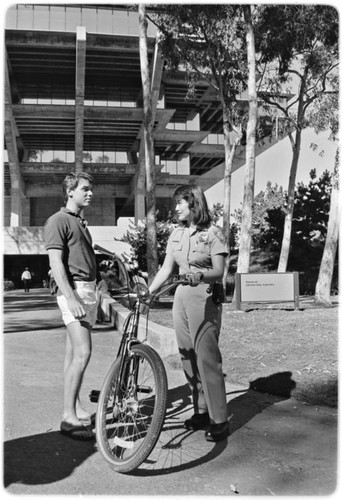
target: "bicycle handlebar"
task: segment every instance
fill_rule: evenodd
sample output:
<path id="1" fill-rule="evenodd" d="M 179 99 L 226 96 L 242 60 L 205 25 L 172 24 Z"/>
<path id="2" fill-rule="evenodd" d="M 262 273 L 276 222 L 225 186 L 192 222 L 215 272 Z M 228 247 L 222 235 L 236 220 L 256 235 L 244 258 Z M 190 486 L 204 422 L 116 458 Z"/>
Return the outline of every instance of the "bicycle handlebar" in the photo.
<path id="1" fill-rule="evenodd" d="M 146 300 L 144 296 L 140 296 L 144 301 L 144 302 L 149 300 L 150 298 L 150 302 L 157 298 L 163 294 L 171 290 L 175 287 L 181 284 L 189 284 L 189 280 L 182 278 L 183 279 L 178 279 L 172 282 L 161 286 L 159 290 L 159 291 L 156 292 L 152 294 L 146 294 Z"/>

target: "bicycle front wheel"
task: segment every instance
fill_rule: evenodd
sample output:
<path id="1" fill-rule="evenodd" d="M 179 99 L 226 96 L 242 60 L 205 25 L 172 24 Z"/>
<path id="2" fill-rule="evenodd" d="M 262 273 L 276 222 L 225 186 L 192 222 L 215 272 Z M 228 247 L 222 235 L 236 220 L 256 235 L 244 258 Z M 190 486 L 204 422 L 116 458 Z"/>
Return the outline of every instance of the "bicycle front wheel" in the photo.
<path id="1" fill-rule="evenodd" d="M 139 467 L 152 451 L 159 437 L 165 417 L 167 396 L 167 378 L 165 368 L 159 355 L 150 346 L 138 344 L 132 347 L 120 370 L 121 361 L 119 357 L 112 365 L 107 375 L 99 396 L 96 418 L 96 436 L 98 447 L 102 455 L 115 471 L 122 473 L 130 472 Z"/>

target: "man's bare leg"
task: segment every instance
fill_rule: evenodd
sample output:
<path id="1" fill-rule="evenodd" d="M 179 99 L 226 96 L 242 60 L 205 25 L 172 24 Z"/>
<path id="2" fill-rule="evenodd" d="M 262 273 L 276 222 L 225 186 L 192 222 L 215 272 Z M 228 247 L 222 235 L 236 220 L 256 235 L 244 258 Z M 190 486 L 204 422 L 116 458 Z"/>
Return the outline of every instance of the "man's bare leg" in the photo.
<path id="1" fill-rule="evenodd" d="M 88 364 L 90 358 L 92 345 L 91 340 L 90 327 L 78 322 L 73 322 L 68 325 L 67 330 L 66 353 L 64 367 L 64 407 L 63 420 L 75 425 L 82 425 L 81 418 L 90 419 L 89 413 L 82 409 L 79 403 L 79 393 L 83 378 L 84 372 Z"/>

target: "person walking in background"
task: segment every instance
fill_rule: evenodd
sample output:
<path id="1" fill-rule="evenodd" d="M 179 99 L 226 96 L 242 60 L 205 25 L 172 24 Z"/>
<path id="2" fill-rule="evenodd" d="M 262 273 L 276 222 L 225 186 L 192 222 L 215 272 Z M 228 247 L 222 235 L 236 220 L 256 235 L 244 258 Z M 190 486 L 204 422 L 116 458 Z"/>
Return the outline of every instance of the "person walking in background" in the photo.
<path id="1" fill-rule="evenodd" d="M 185 375 L 192 392 L 194 415 L 184 423 L 185 427 L 192 430 L 206 429 L 205 440 L 216 442 L 227 438 L 229 432 L 225 386 L 222 368 L 222 359 L 218 344 L 221 323 L 222 305 L 213 291 L 215 283 L 222 279 L 227 251 L 221 229 L 212 225 L 206 199 L 202 189 L 195 185 L 177 187 L 174 194 L 175 210 L 179 220 L 179 226 L 174 229 L 169 238 L 164 262 L 149 288 L 151 294 L 157 291 L 173 272 L 176 264 L 179 268 L 179 273 L 188 279 L 190 285 L 178 285 L 175 294 L 173 308 L 173 320 Z"/>
<path id="2" fill-rule="evenodd" d="M 22 280 L 24 284 L 24 288 L 25 292 L 29 292 L 32 278 L 32 276 L 30 272 L 28 267 L 26 267 L 21 276 L 21 280 Z"/>
<path id="3" fill-rule="evenodd" d="M 93 439 L 94 435 L 90 426 L 91 416 L 81 405 L 79 396 L 83 377 L 91 355 L 92 346 L 91 337 L 91 330 L 96 321 L 97 314 L 98 296 L 96 284 L 96 260 L 91 237 L 85 220 L 83 216 L 83 210 L 91 204 L 93 193 L 93 178 L 84 172 L 68 174 L 63 183 L 63 190 L 67 205 L 48 219 L 45 225 L 45 242 L 49 257 L 51 271 L 57 286 L 57 302 L 67 329 L 64 369 L 64 408 L 60 431 L 71 438 L 84 440 Z"/>

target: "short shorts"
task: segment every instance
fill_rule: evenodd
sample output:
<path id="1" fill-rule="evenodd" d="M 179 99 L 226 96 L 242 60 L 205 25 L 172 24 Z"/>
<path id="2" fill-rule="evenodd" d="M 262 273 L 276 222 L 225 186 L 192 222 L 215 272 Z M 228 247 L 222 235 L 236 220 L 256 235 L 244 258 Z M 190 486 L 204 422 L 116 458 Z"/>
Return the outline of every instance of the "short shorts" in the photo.
<path id="1" fill-rule="evenodd" d="M 59 289 L 57 293 L 57 302 L 62 314 L 63 321 L 66 326 L 71 323 L 77 321 L 87 322 L 92 326 L 96 323 L 97 315 L 97 311 L 99 300 L 99 293 L 95 282 L 76 281 L 74 282 L 75 288 L 75 293 L 79 298 L 83 305 L 86 311 L 86 316 L 80 320 L 76 319 L 70 311 L 68 305 L 66 298 L 61 293 Z"/>

